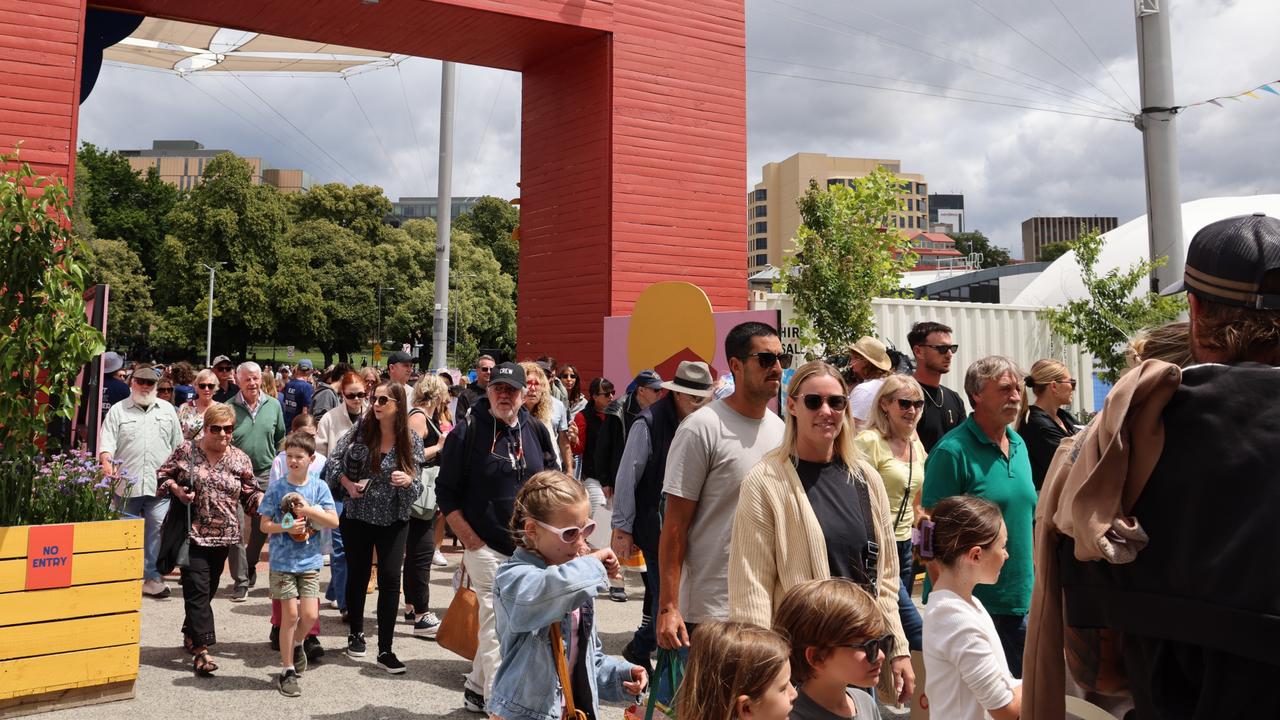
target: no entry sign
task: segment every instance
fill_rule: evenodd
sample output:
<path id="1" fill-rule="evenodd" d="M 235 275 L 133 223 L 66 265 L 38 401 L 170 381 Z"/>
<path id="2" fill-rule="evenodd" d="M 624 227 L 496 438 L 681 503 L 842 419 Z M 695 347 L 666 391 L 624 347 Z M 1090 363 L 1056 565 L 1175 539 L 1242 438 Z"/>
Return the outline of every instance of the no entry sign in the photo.
<path id="1" fill-rule="evenodd" d="M 31 590 L 67 587 L 71 586 L 74 531 L 74 525 L 30 526 L 28 533 L 27 567 L 25 589 Z"/>

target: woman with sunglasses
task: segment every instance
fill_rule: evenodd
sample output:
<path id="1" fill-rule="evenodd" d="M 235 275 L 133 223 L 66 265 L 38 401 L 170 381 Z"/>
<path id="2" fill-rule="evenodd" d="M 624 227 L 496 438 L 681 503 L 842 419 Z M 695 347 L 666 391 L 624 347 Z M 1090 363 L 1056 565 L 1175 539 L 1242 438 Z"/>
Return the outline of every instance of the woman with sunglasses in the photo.
<path id="1" fill-rule="evenodd" d="M 887 493 L 900 569 L 899 615 L 911 650 L 921 650 L 922 619 L 911 598 L 914 575 L 914 564 L 912 554 L 911 531 L 915 518 L 915 509 L 923 483 L 926 452 L 916 433 L 916 426 L 922 414 L 925 400 L 923 390 L 913 377 L 895 374 L 887 377 L 873 401 L 868 419 L 869 427 L 857 436 L 854 443 L 881 476 Z"/>
<path id="2" fill-rule="evenodd" d="M 363 658 L 367 651 L 363 630 L 365 594 L 376 552 L 379 566 L 377 577 L 378 664 L 390 674 L 403 674 L 406 668 L 391 650 L 399 607 L 401 578 L 411 510 L 422 491 L 420 472 L 426 461 L 422 438 L 409 429 L 407 395 L 401 383 L 389 382 L 378 385 L 367 413 L 335 445 L 324 475 L 331 488 L 337 487 L 343 502 L 340 524 L 348 571 L 346 594 L 350 631 L 346 653 L 351 658 Z"/>
<path id="3" fill-rule="evenodd" d="M 1037 492 L 1041 488 L 1054 454 L 1063 439 L 1075 435 L 1079 430 L 1082 424 L 1063 408 L 1071 405 L 1077 382 L 1063 363 L 1050 359 L 1040 359 L 1032 365 L 1030 373 L 1025 379 L 1026 388 L 1036 395 L 1035 403 L 1028 406 L 1028 393 L 1022 394 L 1022 406 L 1015 428 L 1026 444 L 1032 469 L 1032 478 Z"/>
<path id="4" fill-rule="evenodd" d="M 189 564 L 180 571 L 185 614 L 182 628 L 184 649 L 193 656 L 193 668 L 198 675 L 209 676 L 219 667 L 209 658 L 209 648 L 217 642 L 211 603 L 230 549 L 241 541 L 241 530 L 237 505 L 247 514 L 255 512 L 262 497 L 249 457 L 230 443 L 235 426 L 235 412 L 228 404 L 214 403 L 205 411 L 200 438 L 183 442 L 157 471 L 158 497 L 171 497 L 190 506 Z"/>
<path id="5" fill-rule="evenodd" d="M 194 440 L 198 438 L 204 423 L 204 414 L 214 403 L 213 396 L 218 391 L 219 385 L 217 375 L 211 369 L 204 369 L 195 375 L 195 396 L 193 400 L 181 406 L 178 410 L 178 418 L 183 435 L 186 440 Z"/>
<path id="6" fill-rule="evenodd" d="M 588 402 L 582 391 L 579 373 L 573 365 L 563 365 L 557 372 L 557 378 L 565 388 L 567 397 L 566 404 L 566 415 L 568 422 L 566 437 L 570 452 L 568 460 L 564 465 L 565 471 L 581 481 L 580 433 L 577 418 L 587 406 Z"/>
<path id="7" fill-rule="evenodd" d="M 842 576 L 860 585 L 873 597 L 893 637 L 892 649 L 886 651 L 900 702 L 908 699 L 915 689 L 907 642 L 898 613 L 899 573 L 897 553 L 893 551 L 893 519 L 881 476 L 856 447 L 848 401 L 849 389 L 837 368 L 816 359 L 797 369 L 788 386 L 786 426 L 782 445 L 769 453 L 744 478 L 734 520 L 730 550 L 728 587 L 730 619 L 768 626 L 788 590 L 806 581 Z"/>
<path id="8" fill-rule="evenodd" d="M 317 424 L 316 443 L 317 452 L 327 455 L 332 446 L 349 430 L 353 427 L 365 411 L 367 394 L 366 385 L 362 377 L 354 372 L 348 372 L 341 379 L 339 386 L 339 394 L 342 400 L 341 407 L 335 408 L 321 417 Z"/>
<path id="9" fill-rule="evenodd" d="M 615 389 L 611 381 L 602 377 L 597 377 L 590 382 L 589 389 L 590 397 L 588 406 L 573 419 L 577 436 L 572 448 L 575 455 L 581 457 L 580 462 L 574 464 L 579 469 L 578 476 L 587 489 L 593 513 L 599 508 L 604 507 L 607 501 L 606 492 L 599 479 L 601 475 L 596 471 L 595 454 L 603 429 L 605 413 L 616 396 Z M 611 486 L 607 493 L 612 494 Z"/>

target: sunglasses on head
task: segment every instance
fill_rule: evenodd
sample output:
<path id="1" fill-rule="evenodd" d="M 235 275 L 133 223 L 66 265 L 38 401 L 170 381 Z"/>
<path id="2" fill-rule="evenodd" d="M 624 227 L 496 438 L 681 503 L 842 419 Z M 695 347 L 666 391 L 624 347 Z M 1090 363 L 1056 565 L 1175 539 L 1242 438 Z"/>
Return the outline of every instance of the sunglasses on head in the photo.
<path id="1" fill-rule="evenodd" d="M 788 369 L 791 365 L 793 356 L 789 353 L 757 352 L 750 353 L 745 357 L 755 357 L 762 369 L 770 369 L 776 364 L 780 364 L 783 369 Z"/>
<path id="2" fill-rule="evenodd" d="M 230 425 L 206 425 L 205 428 L 213 434 L 231 434 L 234 430 L 235 426 L 232 424 Z"/>
<path id="3" fill-rule="evenodd" d="M 897 399 L 897 401 L 899 408 L 904 411 L 913 408 L 918 410 L 924 407 L 924 400 L 912 400 L 901 398 Z"/>
<path id="4" fill-rule="evenodd" d="M 344 393 L 345 398 L 349 400 L 362 399 L 367 398 L 367 393 L 363 392 L 359 392 L 355 393 Z"/>
<path id="5" fill-rule="evenodd" d="M 380 406 L 384 406 L 395 401 L 387 395 L 382 395 L 380 396 L 376 396 L 373 401 L 375 405 Z"/>
<path id="6" fill-rule="evenodd" d="M 563 543 L 568 544 L 575 543 L 580 537 L 592 535 L 597 525 L 595 521 L 589 521 L 585 526 L 579 527 L 558 528 L 538 520 L 534 519 L 534 522 L 541 527 L 556 534 Z"/>
<path id="7" fill-rule="evenodd" d="M 147 379 L 139 378 L 133 378 L 133 381 L 141 385 L 150 386 L 156 385 L 156 380 Z"/>
<path id="8" fill-rule="evenodd" d="M 959 346 L 956 344 L 933 344 L 924 346 L 931 348 L 940 354 L 953 354 L 957 352 Z"/>
<path id="9" fill-rule="evenodd" d="M 196 386 L 200 389 L 209 390 L 214 390 L 219 386 L 215 383 L 201 383 Z"/>
<path id="10" fill-rule="evenodd" d="M 804 406 L 811 411 L 817 411 L 825 404 L 836 412 L 840 412 L 844 411 L 848 403 L 848 398 L 842 395 L 831 395 L 827 396 L 816 394 L 806 394 L 801 396 Z"/>
<path id="11" fill-rule="evenodd" d="M 846 644 L 839 646 L 864 651 L 868 663 L 878 663 L 879 653 L 884 650 L 886 657 L 890 655 L 893 648 L 893 639 L 892 635 L 885 635 L 883 637 L 872 639 L 860 644 Z"/>

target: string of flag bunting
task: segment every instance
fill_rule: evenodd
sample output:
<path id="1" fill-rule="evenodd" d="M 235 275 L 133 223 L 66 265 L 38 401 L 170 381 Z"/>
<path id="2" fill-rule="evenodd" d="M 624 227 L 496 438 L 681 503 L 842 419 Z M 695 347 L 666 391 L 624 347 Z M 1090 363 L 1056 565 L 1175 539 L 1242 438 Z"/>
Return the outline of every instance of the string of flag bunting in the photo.
<path id="1" fill-rule="evenodd" d="M 1183 109 L 1193 107 L 1205 105 L 1213 105 L 1220 108 L 1225 107 L 1221 101 L 1228 100 L 1232 100 L 1238 102 L 1244 102 L 1241 98 L 1246 97 L 1254 99 L 1261 99 L 1260 92 L 1271 93 L 1269 94 L 1280 96 L 1280 92 L 1272 85 L 1280 85 L 1280 80 L 1276 80 L 1268 83 L 1264 83 L 1251 89 L 1238 93 L 1230 95 L 1218 96 L 1213 98 L 1192 103 L 1182 106 Z"/>

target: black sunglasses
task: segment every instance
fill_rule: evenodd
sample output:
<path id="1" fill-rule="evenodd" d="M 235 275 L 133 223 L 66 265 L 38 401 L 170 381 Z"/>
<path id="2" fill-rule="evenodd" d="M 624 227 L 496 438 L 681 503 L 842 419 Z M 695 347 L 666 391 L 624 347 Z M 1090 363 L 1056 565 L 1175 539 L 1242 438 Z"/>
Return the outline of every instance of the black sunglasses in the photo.
<path id="1" fill-rule="evenodd" d="M 1077 379 L 1071 379 L 1067 380 L 1063 380 L 1055 381 L 1056 382 L 1069 384 L 1073 390 L 1077 387 L 1077 383 L 1078 383 Z"/>
<path id="2" fill-rule="evenodd" d="M 206 425 L 205 429 L 209 430 L 212 434 L 232 434 L 235 428 L 234 424 L 230 425 Z"/>
<path id="3" fill-rule="evenodd" d="M 918 410 L 924 407 L 924 400 L 912 400 L 900 398 L 896 400 L 899 408 L 904 411 L 913 408 Z"/>
<path id="4" fill-rule="evenodd" d="M 479 367 L 475 369 L 479 373 L 489 373 L 494 369 L 491 367 Z"/>
<path id="5" fill-rule="evenodd" d="M 884 651 L 886 657 L 890 656 L 893 648 L 893 639 L 892 635 L 885 635 L 883 637 L 872 639 L 860 644 L 845 644 L 839 646 L 850 648 L 856 650 L 861 650 L 865 653 L 867 662 L 874 664 L 879 663 L 879 652 Z"/>
<path id="6" fill-rule="evenodd" d="M 171 387 L 161 387 L 157 389 L 157 393 L 173 393 L 175 388 Z"/>
<path id="7" fill-rule="evenodd" d="M 196 386 L 200 389 L 211 390 L 215 389 L 219 386 L 214 383 L 201 383 Z"/>
<path id="8" fill-rule="evenodd" d="M 833 395 L 825 396 L 817 394 L 804 394 L 802 398 L 804 406 L 811 411 L 817 411 L 825 404 L 831 408 L 834 412 L 843 412 L 848 404 L 848 398 L 842 395 Z"/>
<path id="9" fill-rule="evenodd" d="M 931 348 L 940 354 L 955 354 L 958 350 L 958 344 L 934 344 L 932 345 L 925 345 L 923 346 Z"/>
<path id="10" fill-rule="evenodd" d="M 141 385 L 150 386 L 156 385 L 157 380 L 138 378 L 134 377 L 133 381 Z"/>
<path id="11" fill-rule="evenodd" d="M 577 377 L 574 373 L 565 373 L 557 376 L 561 379 L 566 380 L 573 379 Z"/>
<path id="12" fill-rule="evenodd" d="M 356 393 L 343 393 L 347 400 L 363 399 L 367 397 L 367 393 L 363 392 Z"/>
<path id="13" fill-rule="evenodd" d="M 744 357 L 755 357 L 759 363 L 760 367 L 766 369 L 772 368 L 776 364 L 780 364 L 783 369 L 788 369 L 791 365 L 793 356 L 789 353 L 757 352 L 748 354 Z"/>

